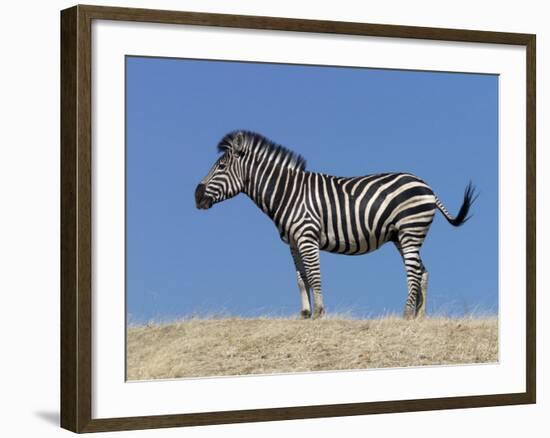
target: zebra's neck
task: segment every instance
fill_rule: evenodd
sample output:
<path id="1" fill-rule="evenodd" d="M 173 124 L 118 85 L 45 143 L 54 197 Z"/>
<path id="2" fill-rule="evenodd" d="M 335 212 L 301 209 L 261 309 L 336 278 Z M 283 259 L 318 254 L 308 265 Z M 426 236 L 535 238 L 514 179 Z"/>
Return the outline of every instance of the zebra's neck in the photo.
<path id="1" fill-rule="evenodd" d="M 285 211 L 285 206 L 295 202 L 303 195 L 304 189 L 304 183 L 307 172 L 302 170 L 292 169 L 280 165 L 269 163 L 261 163 L 249 168 L 247 181 L 244 191 L 262 211 L 278 224 Z"/>

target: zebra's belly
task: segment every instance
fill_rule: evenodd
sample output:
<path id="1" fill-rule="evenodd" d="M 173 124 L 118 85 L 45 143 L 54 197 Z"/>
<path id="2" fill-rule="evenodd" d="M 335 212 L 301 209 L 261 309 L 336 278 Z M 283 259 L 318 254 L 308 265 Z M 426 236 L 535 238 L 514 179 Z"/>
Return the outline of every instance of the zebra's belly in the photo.
<path id="1" fill-rule="evenodd" d="M 351 236 L 347 235 L 338 236 L 331 234 L 321 233 L 320 240 L 320 249 L 323 251 L 340 254 L 351 255 L 359 255 L 371 252 L 379 248 L 391 239 L 391 233 L 387 233 L 378 239 L 374 236 L 357 233 Z"/>

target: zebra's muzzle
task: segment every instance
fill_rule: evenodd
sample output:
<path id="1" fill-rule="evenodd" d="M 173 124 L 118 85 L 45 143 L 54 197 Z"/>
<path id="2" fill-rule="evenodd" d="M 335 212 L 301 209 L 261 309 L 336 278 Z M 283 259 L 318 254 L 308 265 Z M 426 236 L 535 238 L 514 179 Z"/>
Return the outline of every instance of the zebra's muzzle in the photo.
<path id="1" fill-rule="evenodd" d="M 206 195 L 205 196 L 206 186 L 203 184 L 199 184 L 196 189 L 195 194 L 196 207 L 199 209 L 208 209 L 212 206 L 213 202 L 212 198 Z"/>

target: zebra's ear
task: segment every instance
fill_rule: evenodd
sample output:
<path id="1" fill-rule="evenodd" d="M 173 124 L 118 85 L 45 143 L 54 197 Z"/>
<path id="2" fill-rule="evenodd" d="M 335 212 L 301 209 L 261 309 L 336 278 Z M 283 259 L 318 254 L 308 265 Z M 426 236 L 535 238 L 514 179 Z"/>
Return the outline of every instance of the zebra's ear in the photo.
<path id="1" fill-rule="evenodd" d="M 244 133 L 239 131 L 235 135 L 231 143 L 232 144 L 232 148 L 235 153 L 242 153 L 244 148 L 245 138 Z"/>

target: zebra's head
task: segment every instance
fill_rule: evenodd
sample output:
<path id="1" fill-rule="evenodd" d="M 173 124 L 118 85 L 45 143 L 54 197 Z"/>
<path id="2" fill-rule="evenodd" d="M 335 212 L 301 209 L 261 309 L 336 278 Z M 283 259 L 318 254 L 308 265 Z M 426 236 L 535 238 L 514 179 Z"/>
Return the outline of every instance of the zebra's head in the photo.
<path id="1" fill-rule="evenodd" d="M 244 188 L 243 167 L 243 162 L 247 144 L 246 139 L 246 134 L 241 131 L 235 131 L 225 136 L 218 145 L 218 149 L 222 154 L 216 161 L 208 173 L 198 185 L 195 191 L 196 208 L 200 209 L 209 209 L 216 203 L 232 198 L 241 192 Z"/>

